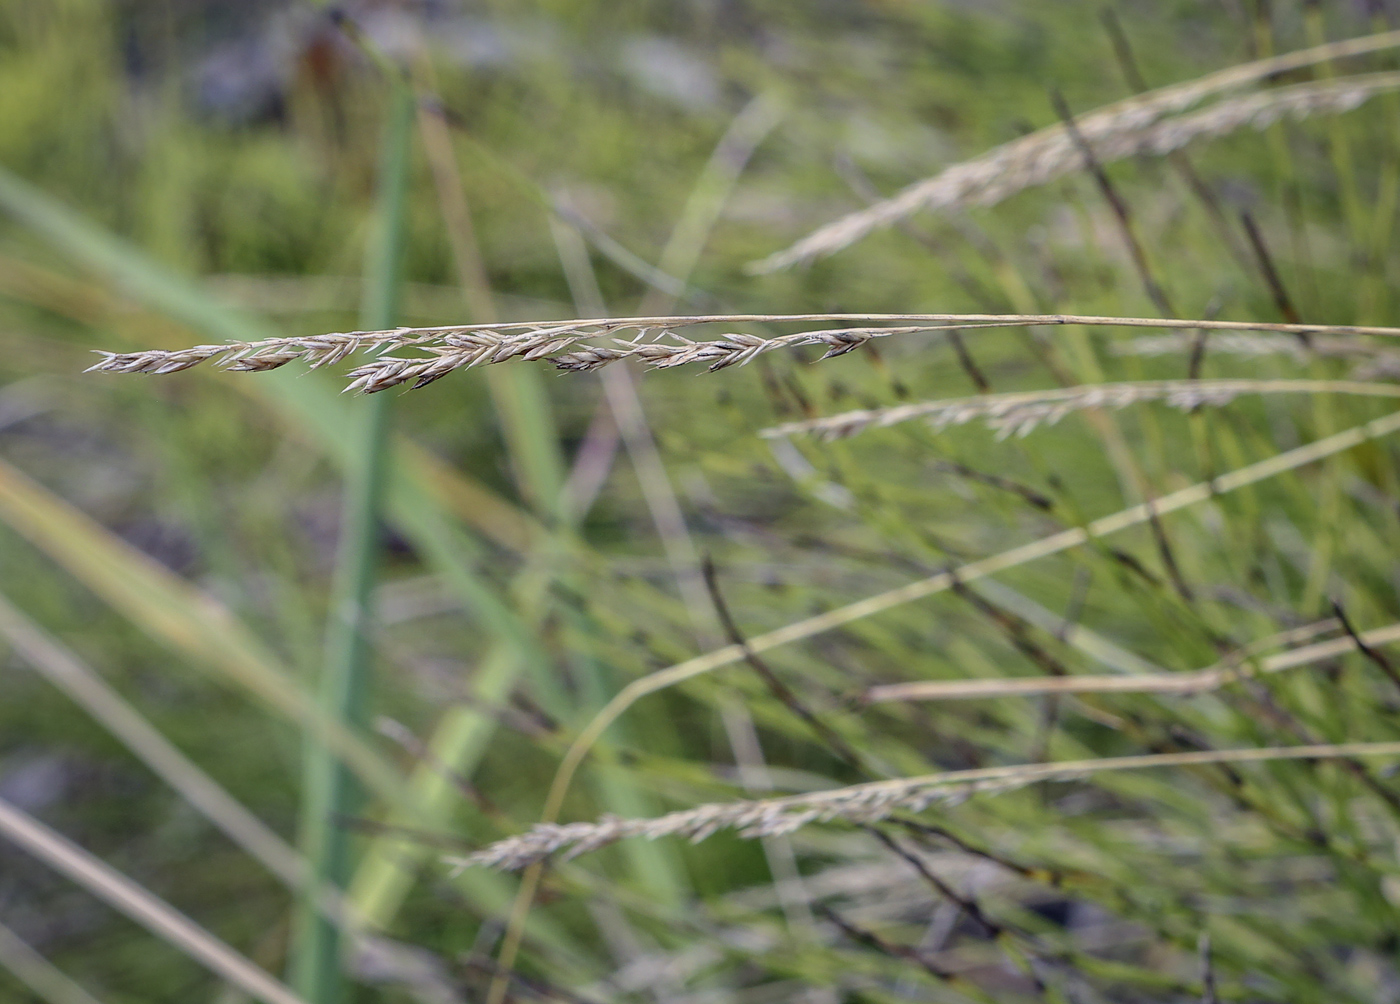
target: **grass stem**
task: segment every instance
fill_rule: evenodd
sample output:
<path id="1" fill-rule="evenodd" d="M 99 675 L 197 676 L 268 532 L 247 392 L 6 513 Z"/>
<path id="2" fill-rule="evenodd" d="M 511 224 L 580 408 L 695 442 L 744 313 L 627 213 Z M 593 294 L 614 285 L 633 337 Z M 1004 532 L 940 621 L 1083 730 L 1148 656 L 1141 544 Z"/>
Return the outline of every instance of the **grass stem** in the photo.
<path id="1" fill-rule="evenodd" d="M 347 477 L 335 589 L 328 625 L 326 659 L 319 696 L 324 714 L 353 727 L 366 721 L 371 687 L 369 630 L 372 619 L 371 601 L 379 553 L 381 514 L 388 461 L 389 398 L 367 402 L 358 418 L 356 457 Z M 295 985 L 310 1004 L 335 1004 L 345 999 L 339 930 L 316 909 L 316 890 L 343 888 L 350 875 L 350 835 L 335 819 L 354 814 L 357 794 L 349 775 L 328 748 L 309 742 L 304 776 L 303 849 L 312 869 L 313 891 L 302 906 L 296 950 Z M 397 307 L 404 234 L 405 200 L 414 109 L 411 92 L 400 83 L 391 91 L 373 230 L 366 257 L 366 294 L 362 309 L 363 322 L 376 327 L 393 324 Z"/>

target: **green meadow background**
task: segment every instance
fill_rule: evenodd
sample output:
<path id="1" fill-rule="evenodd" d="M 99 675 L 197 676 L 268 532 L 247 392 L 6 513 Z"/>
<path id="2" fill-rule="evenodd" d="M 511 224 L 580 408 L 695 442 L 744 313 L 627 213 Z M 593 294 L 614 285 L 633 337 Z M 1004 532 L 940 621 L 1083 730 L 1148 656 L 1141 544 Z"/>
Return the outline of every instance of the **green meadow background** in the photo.
<path id="1" fill-rule="evenodd" d="M 1082 172 L 984 208 L 917 217 L 806 267 L 757 276 L 744 267 L 873 198 L 1058 120 L 1052 93 L 1076 113 L 1244 61 L 1395 27 L 1394 3 L 769 0 L 273 3 L 0 0 L 0 799 L 124 873 L 313 1003 L 488 1000 L 519 877 L 444 863 L 537 822 L 561 755 L 594 714 L 628 682 L 729 641 L 716 598 L 746 637 L 1053 533 L 1387 415 L 1388 401 L 1325 395 L 1256 397 L 1189 412 L 1155 403 L 1075 415 L 1023 437 L 910 423 L 832 443 L 758 436 L 779 422 L 938 397 L 1188 375 L 1187 353 L 1125 353 L 1149 331 L 1073 328 L 905 335 L 817 365 L 817 349 L 770 353 L 745 368 L 569 373 L 519 361 L 457 373 L 418 392 L 342 396 L 345 366 L 237 375 L 209 365 L 165 377 L 83 373 L 109 352 L 408 324 L 676 313 L 971 312 L 1160 316 L 1100 185 Z M 629 841 L 545 869 L 506 991 L 514 1001 L 1386 1002 L 1400 1000 L 1400 783 L 1386 759 L 1127 772 L 982 796 L 874 826 L 810 825 L 784 838 Z M 1358 632 L 1400 621 L 1400 483 L 1395 442 L 1382 438 L 980 584 L 896 608 L 644 698 L 609 731 L 568 792 L 562 820 L 651 816 L 696 805 L 954 769 L 1167 752 L 1400 739 L 1400 679 L 1383 652 L 1350 655 L 1197 696 L 1132 694 L 865 705 L 867 687 L 901 681 L 1204 668 L 1248 645 L 1343 614 Z M 1157 284 L 1178 317 L 1396 325 L 1400 101 L 1392 92 L 1345 114 L 1281 124 L 1106 168 Z M 0 1001 L 242 1002 L 245 992 L 5 839 L 0 846 Z M 1206 353 L 1205 377 L 1348 378 L 1357 358 Z M 293 889 L 302 866 L 346 889 L 376 940 L 338 938 Z M 1289 84 L 1395 64 L 1387 51 L 1286 76 Z"/>

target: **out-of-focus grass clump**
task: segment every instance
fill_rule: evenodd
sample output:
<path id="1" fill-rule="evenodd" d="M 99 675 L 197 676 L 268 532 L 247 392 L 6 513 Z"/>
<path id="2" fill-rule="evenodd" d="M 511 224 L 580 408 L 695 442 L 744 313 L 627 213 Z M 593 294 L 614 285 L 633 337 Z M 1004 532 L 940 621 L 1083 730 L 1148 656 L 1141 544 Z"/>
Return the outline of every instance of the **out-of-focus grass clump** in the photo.
<path id="1" fill-rule="evenodd" d="M 748 267 L 845 213 L 1072 114 L 1253 59 L 1389 29 L 1388 9 L 1306 4 L 909 4 L 351 3 L 331 12 L 311 5 L 0 0 L 0 829 L 0 999 L 63 1001 L 283 1000 L 260 966 L 309 1000 L 1021 1001 L 1398 1001 L 1400 785 L 1382 746 L 1287 760 L 1219 762 L 1215 752 L 1397 741 L 1396 571 L 1400 502 L 1389 401 L 1347 393 L 1249 394 L 1176 409 L 1140 392 L 1117 409 L 1080 408 L 1024 437 L 909 421 L 838 440 L 757 435 L 771 426 L 940 398 L 1146 380 L 1388 381 L 1400 371 L 1385 336 L 1167 333 L 1110 325 L 919 332 L 876 340 L 815 366 L 819 347 L 767 352 L 743 368 L 561 373 L 520 360 L 455 373 L 392 399 L 369 632 L 372 681 L 332 700 L 313 698 L 344 637 L 343 484 L 364 469 L 368 398 L 338 394 L 347 365 L 240 375 L 206 365 L 163 378 L 83 374 L 94 354 L 355 330 L 401 273 L 396 320 L 415 325 L 646 314 L 980 312 L 1393 325 L 1400 153 L 1395 91 L 1374 77 L 1363 101 L 1254 125 L 1173 153 L 1091 165 L 988 206 L 914 215 L 811 264 L 758 275 Z M 746 637 L 762 641 L 631 704 L 554 790 L 561 822 L 622 819 L 949 771 L 1189 752 L 1203 762 L 1094 772 L 766 832 L 624 840 L 520 877 L 451 863 L 539 822 L 569 748 L 628 683 Z M 250 959 L 227 968 L 98 904 L 96 879 L 51 870 L 59 832 Z M 305 864 L 326 865 L 308 805 L 351 836 L 347 895 L 297 893 Z M 1300 65 L 1248 85 L 1262 91 L 1391 70 L 1393 47 Z M 384 195 L 394 87 L 416 101 L 401 214 Z M 297 902 L 340 927 L 346 984 L 293 961 L 308 943 Z M 824 631 L 769 632 L 965 565 L 970 571 Z M 331 749 L 349 770 L 336 799 L 313 798 L 302 781 L 308 746 Z M 1096 535 L 984 570 L 977 562 L 1082 526 Z M 798 330 L 773 323 L 700 327 L 696 339 Z M 365 258 L 396 222 L 403 253 Z M 1209 669 L 1208 686 L 1186 691 L 1170 675 Z M 1120 527 L 1094 521 L 1149 501 Z"/>

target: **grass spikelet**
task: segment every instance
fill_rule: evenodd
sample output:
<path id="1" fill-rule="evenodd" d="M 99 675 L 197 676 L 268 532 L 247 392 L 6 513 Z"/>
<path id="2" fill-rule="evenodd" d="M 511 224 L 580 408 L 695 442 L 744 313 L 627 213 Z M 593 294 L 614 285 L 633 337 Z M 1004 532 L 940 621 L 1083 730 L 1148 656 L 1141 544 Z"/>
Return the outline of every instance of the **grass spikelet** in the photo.
<path id="1" fill-rule="evenodd" d="M 779 349 L 818 345 L 826 347 L 822 360 L 843 355 L 874 339 L 951 330 L 1072 325 L 1350 336 L 1400 337 L 1400 328 L 1368 326 L 1118 317 L 1062 314 L 834 314 L 710 315 L 585 319 L 550 322 L 515 322 L 351 332 L 198 346 L 180 350 L 153 349 L 128 353 L 104 352 L 88 372 L 171 374 L 208 362 L 239 372 L 266 372 L 299 360 L 319 369 L 363 350 L 381 354 L 351 371 L 347 390 L 371 393 L 402 386 L 419 389 L 455 371 L 516 360 L 547 361 L 564 371 L 588 372 L 631 357 L 659 370 L 702 362 L 711 372 L 748 363 L 759 355 Z M 676 330 L 701 326 L 817 322 L 842 324 L 769 337 L 734 331 L 710 339 L 690 339 Z M 407 349 L 426 353 L 416 358 L 384 354 Z"/>
<path id="2" fill-rule="evenodd" d="M 868 824 L 887 818 L 897 811 L 922 811 L 935 804 L 961 801 L 975 794 L 1002 793 L 1040 782 L 1079 780 L 1102 772 L 1229 763 L 1233 764 L 1298 759 L 1328 759 L 1400 755 L 1400 742 L 1361 742 L 1355 743 L 1169 753 L 962 770 L 848 786 L 836 790 L 771 799 L 710 804 L 650 819 L 604 818 L 596 822 L 537 825 L 526 833 L 501 840 L 467 857 L 447 859 L 458 866 L 519 870 L 560 852 L 569 859 L 633 836 L 652 840 L 677 835 L 698 843 L 724 828 L 750 839 L 788 834 L 811 823 L 839 821 Z"/>
<path id="3" fill-rule="evenodd" d="M 766 439 L 812 433 L 827 441 L 851 436 L 873 427 L 882 428 L 919 418 L 926 419 L 936 431 L 980 419 L 997 432 L 999 441 L 1013 435 L 1026 436 L 1040 426 L 1054 424 L 1072 412 L 1101 408 L 1119 409 L 1142 402 L 1161 401 L 1183 410 L 1228 404 L 1240 396 L 1288 393 L 1332 393 L 1384 397 L 1400 397 L 1400 385 L 1352 381 L 1288 380 L 1178 380 L 1111 383 L 923 402 L 886 408 L 861 410 L 774 427 L 760 432 Z"/>

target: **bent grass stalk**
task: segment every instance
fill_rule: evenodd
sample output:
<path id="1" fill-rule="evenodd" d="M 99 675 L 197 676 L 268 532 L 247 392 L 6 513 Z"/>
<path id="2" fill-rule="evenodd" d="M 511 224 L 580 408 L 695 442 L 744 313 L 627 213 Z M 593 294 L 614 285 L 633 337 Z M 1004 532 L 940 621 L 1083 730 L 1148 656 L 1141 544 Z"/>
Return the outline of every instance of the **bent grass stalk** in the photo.
<path id="1" fill-rule="evenodd" d="M 1080 527 L 1068 529 L 1022 546 L 908 584 L 749 639 L 746 645 L 729 645 L 635 680 L 622 689 L 591 721 L 568 748 L 553 779 L 541 814 L 542 826 L 555 824 L 572 780 L 585 757 L 607 728 L 641 698 L 744 659 L 747 654 L 761 652 L 798 641 L 907 603 L 1076 547 L 1094 539 L 1261 481 L 1400 430 L 1400 412 L 1321 439 L 1170 494 L 1153 502 L 1133 506 Z M 527 867 L 509 922 L 508 932 L 523 928 L 543 871 L 538 860 Z"/>

